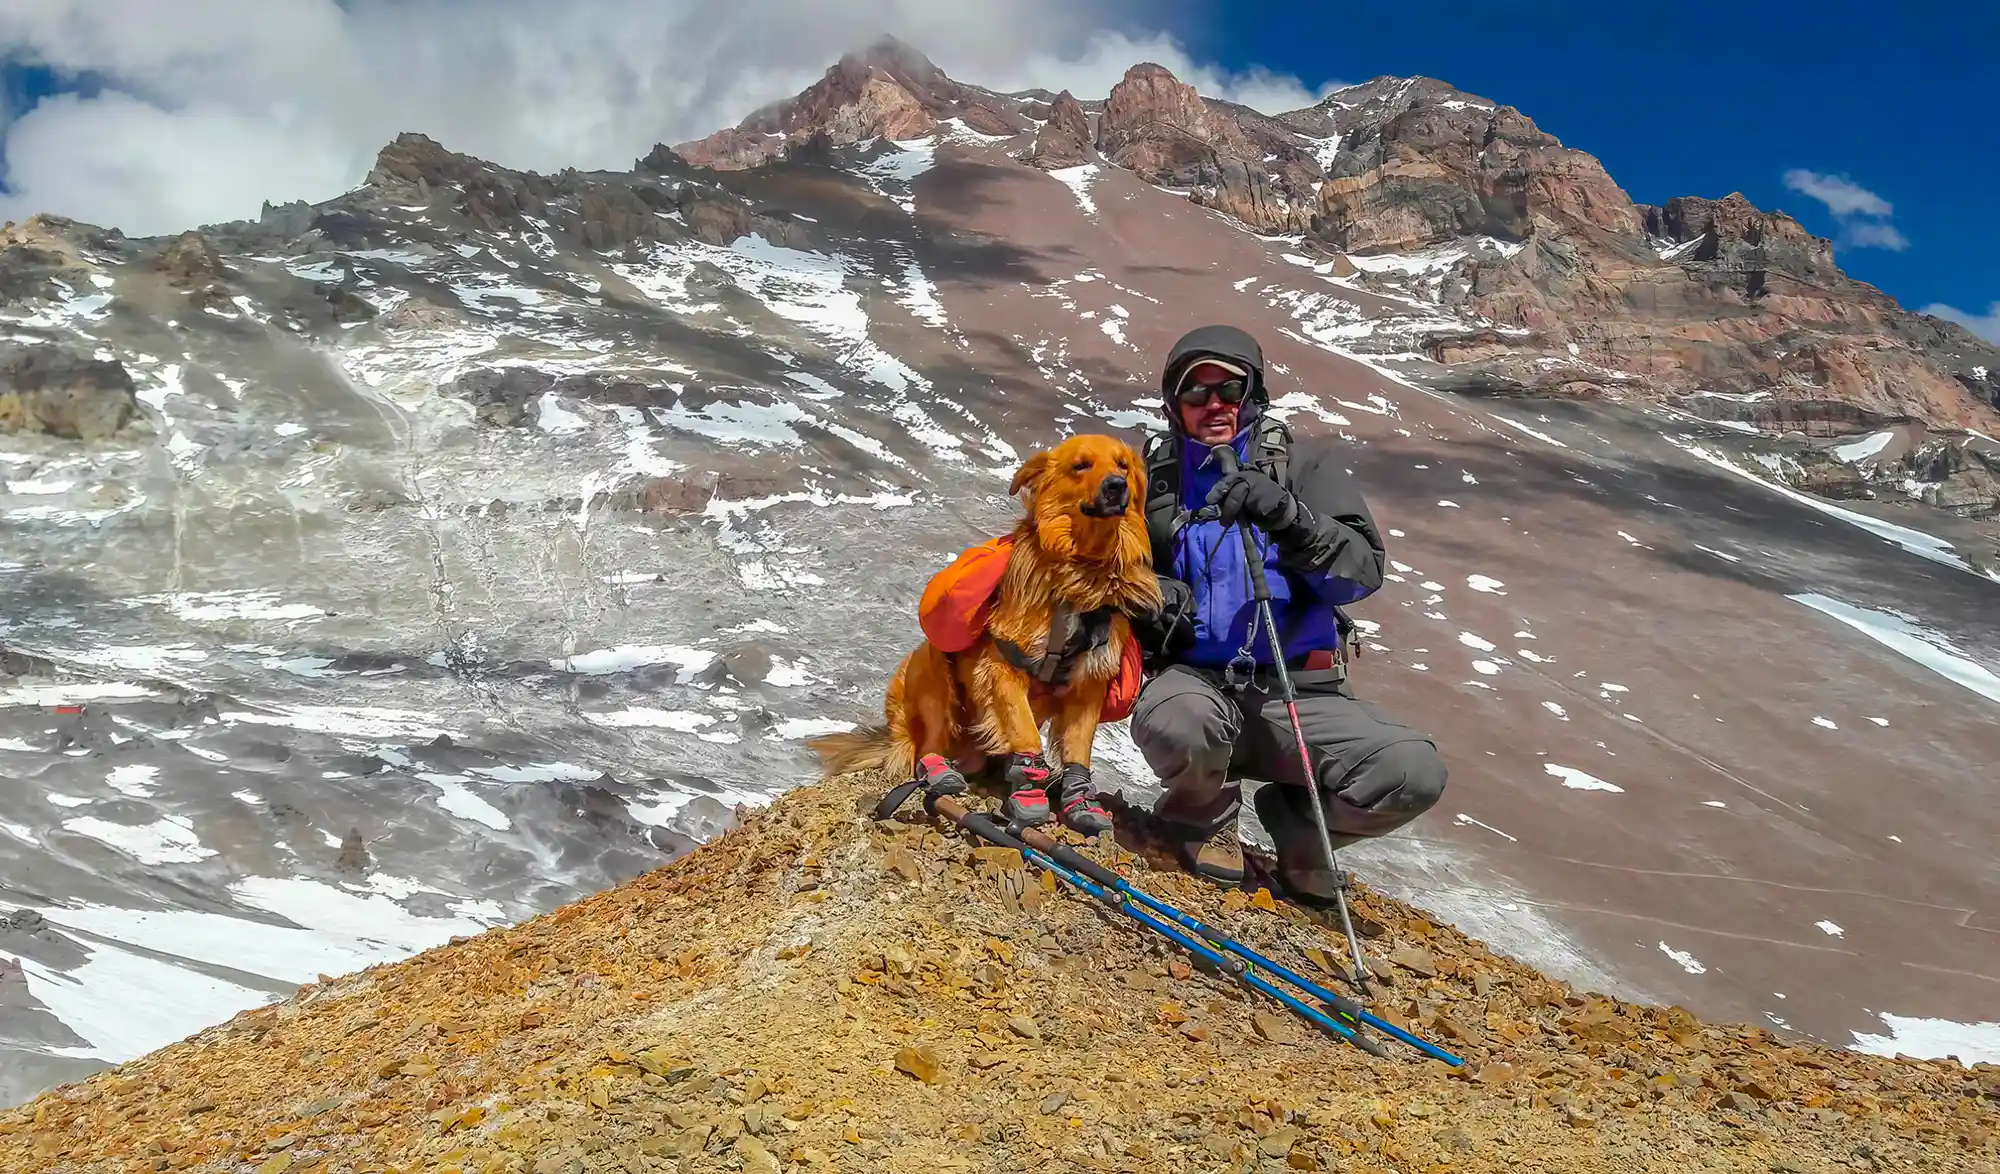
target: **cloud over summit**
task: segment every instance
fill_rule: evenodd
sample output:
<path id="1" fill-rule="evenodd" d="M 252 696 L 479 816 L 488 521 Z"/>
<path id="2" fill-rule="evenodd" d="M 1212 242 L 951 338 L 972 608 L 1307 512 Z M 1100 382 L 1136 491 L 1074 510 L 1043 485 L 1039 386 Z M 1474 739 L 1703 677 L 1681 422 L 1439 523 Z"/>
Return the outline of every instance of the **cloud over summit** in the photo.
<path id="1" fill-rule="evenodd" d="M 327 199 L 361 180 L 378 149 L 402 131 L 421 131 L 456 150 L 526 169 L 624 168 L 654 144 L 700 137 L 812 83 L 842 53 L 890 32 L 922 50 L 955 78 L 1000 89 L 1044 86 L 1101 98 L 1130 64 L 1156 60 L 1209 94 L 1272 111 L 1301 107 L 1326 92 L 1262 70 L 1232 75 L 1198 64 L 1165 32 L 1129 32 L 1131 0 L 838 0 L 176 0 L 167 18 L 154 0 L 11 0 L 0 8 L 0 61 L 47 67 L 64 77 L 88 76 L 103 86 L 90 96 L 60 93 L 11 119 L 0 109 L 9 192 L 0 193 L 0 219 L 48 211 L 142 235 L 257 215 L 262 200 Z"/>
<path id="2" fill-rule="evenodd" d="M 1889 201 L 1844 176 L 1826 175 L 1795 167 L 1784 174 L 1785 186 L 1821 203 L 1841 227 L 1840 243 L 1854 248 L 1876 247 L 1902 252 L 1909 247 L 1909 241 L 1891 221 L 1893 208 Z"/>

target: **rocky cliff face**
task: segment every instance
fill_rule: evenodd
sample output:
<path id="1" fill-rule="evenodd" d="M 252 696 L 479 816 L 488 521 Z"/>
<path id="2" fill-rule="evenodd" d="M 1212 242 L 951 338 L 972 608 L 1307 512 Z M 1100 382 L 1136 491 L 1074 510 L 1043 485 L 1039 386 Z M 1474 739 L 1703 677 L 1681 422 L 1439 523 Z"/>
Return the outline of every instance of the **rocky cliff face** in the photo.
<path id="1" fill-rule="evenodd" d="M 1824 405 L 1851 405 L 1871 415 L 1949 429 L 2000 429 L 2000 350 L 1951 324 L 1915 315 L 1839 270 L 1830 244 L 1781 212 L 1761 211 L 1738 194 L 1637 205 L 1592 155 L 1565 146 L 1519 111 L 1430 78 L 1381 78 L 1336 92 L 1314 107 L 1274 117 L 1204 97 L 1157 63 L 1133 65 L 1097 109 L 1093 134 L 1084 107 L 1067 94 L 992 95 L 951 81 L 913 49 L 892 42 L 844 60 L 811 90 L 682 151 L 695 163 L 737 168 L 780 156 L 816 134 L 840 142 L 925 133 L 940 118 L 961 117 L 990 134 L 1011 134 L 1030 118 L 1042 123 L 1017 156 L 1044 169 L 1078 166 L 1091 154 L 1265 233 L 1295 236 L 1365 288 L 1409 296 L 1438 310 L 1431 320 L 1353 341 L 1358 350 L 1423 351 L 1447 367 L 1439 383 L 1470 390 L 1654 397 L 1701 391 L 1763 392 L 1827 421 L 1839 417 Z"/>
<path id="2" fill-rule="evenodd" d="M 1112 90 L 1098 121 L 1097 147 L 1107 160 L 1162 186 L 1188 189 L 1191 201 L 1223 211 L 1262 232 L 1294 233 L 1310 231 L 1317 215 L 1313 190 L 1320 175 L 1292 135 L 1246 108 L 1204 101 L 1191 87 L 1157 64 L 1137 64 Z"/>

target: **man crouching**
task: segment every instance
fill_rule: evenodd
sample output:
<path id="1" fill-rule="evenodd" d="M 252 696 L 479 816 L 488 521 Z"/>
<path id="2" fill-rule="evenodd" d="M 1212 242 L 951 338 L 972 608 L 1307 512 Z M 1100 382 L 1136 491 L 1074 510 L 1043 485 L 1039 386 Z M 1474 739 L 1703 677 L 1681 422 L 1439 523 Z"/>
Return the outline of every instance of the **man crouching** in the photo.
<path id="1" fill-rule="evenodd" d="M 1270 417 L 1261 346 L 1234 326 L 1206 326 L 1185 334 L 1171 351 L 1161 381 L 1168 432 L 1149 445 L 1146 516 L 1164 607 L 1139 627 L 1149 673 L 1132 713 L 1132 737 L 1164 789 L 1152 812 L 1186 869 L 1224 881 L 1242 879 L 1242 848 L 1236 829 L 1242 777 L 1267 780 L 1253 801 L 1277 851 L 1272 879 L 1297 903 L 1316 907 L 1333 902 L 1338 888 L 1318 839 L 1306 785 L 1319 785 L 1334 848 L 1394 831 L 1437 803 L 1448 774 L 1433 739 L 1354 697 L 1346 679 L 1348 622 L 1340 608 L 1370 595 L 1383 583 L 1385 547 L 1366 505 L 1330 442 L 1313 436 L 1295 443 L 1282 422 Z M 1252 525 L 1269 581 L 1272 613 L 1288 662 L 1315 777 L 1306 777 L 1265 638 L 1247 639 L 1257 608 L 1238 524 Z M 1256 668 L 1230 686 L 1224 671 L 1248 646 Z M 1241 468 L 1225 476 L 1210 452 L 1218 444 L 1233 445 Z M 1190 515 L 1212 506 L 1213 519 Z"/>

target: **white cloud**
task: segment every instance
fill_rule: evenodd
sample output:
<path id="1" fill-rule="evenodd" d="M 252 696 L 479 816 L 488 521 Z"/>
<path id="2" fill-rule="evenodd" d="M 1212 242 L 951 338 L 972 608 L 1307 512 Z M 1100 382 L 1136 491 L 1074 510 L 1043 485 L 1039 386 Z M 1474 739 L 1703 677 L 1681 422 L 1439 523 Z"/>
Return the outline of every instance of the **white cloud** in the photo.
<path id="1" fill-rule="evenodd" d="M 1820 201 L 1838 218 L 1857 214 L 1887 218 L 1893 213 L 1892 205 L 1873 192 L 1861 187 L 1845 177 L 1824 175 L 1803 169 L 1791 169 L 1783 176 L 1787 187 Z"/>
<path id="2" fill-rule="evenodd" d="M 1922 307 L 1921 313 L 1956 322 L 1987 341 L 2000 344 L 2000 300 L 1990 304 L 1987 313 L 1983 316 L 1960 310 L 1947 304 L 1935 303 Z"/>
<path id="3" fill-rule="evenodd" d="M 1890 202 L 1846 177 L 1822 174 L 1795 167 L 1784 173 L 1785 186 L 1822 203 L 1841 228 L 1840 243 L 1856 248 L 1877 247 L 1898 251 L 1908 249 L 1910 241 L 1889 221 L 1894 210 Z"/>
<path id="4" fill-rule="evenodd" d="M 1100 30 L 1077 45 L 1052 52 L 1038 52 L 996 69 L 961 68 L 940 54 L 932 53 L 939 66 L 958 78 L 1004 92 L 1038 88 L 1054 91 L 1068 89 L 1081 100 L 1103 99 L 1131 66 L 1145 61 L 1162 65 L 1204 96 L 1230 101 L 1270 115 L 1308 107 L 1343 84 L 1324 80 L 1316 90 L 1308 88 L 1298 77 L 1277 74 L 1258 65 L 1244 72 L 1230 72 L 1195 60 L 1175 37 L 1163 32 L 1136 38 L 1122 32 Z"/>
<path id="5" fill-rule="evenodd" d="M 1909 240 L 1892 224 L 1885 222 L 1855 220 L 1844 224 L 1841 241 L 1852 247 L 1879 247 L 1899 252 L 1908 249 Z"/>
<path id="6" fill-rule="evenodd" d="M 262 200 L 327 199 L 361 181 L 378 150 L 402 131 L 420 131 L 455 149 L 521 169 L 624 168 L 654 144 L 698 138 L 813 83 L 842 52 L 888 31 L 921 49 L 958 79 L 1005 89 L 1042 85 L 1102 97 L 1129 64 L 1153 58 L 1209 93 L 1271 111 L 1309 104 L 1315 96 L 1295 80 L 1259 70 L 1234 75 L 1199 66 L 1165 34 L 1112 34 L 1141 0 L 656 0 L 264 0 L 174 0 L 172 19 L 161 19 L 157 0 L 8 0 L 0 6 L 0 55 L 107 80 L 100 97 L 49 99 L 4 127 L 10 192 L 0 194 L 0 220 L 46 210 L 143 235 L 257 215 Z"/>

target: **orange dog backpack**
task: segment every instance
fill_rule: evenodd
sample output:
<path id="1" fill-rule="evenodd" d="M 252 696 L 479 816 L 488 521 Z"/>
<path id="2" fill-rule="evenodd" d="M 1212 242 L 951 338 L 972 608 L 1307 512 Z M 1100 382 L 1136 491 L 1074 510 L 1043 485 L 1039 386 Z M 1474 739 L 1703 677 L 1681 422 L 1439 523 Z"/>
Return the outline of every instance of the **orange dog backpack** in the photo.
<path id="1" fill-rule="evenodd" d="M 1013 546 L 1013 535 L 1005 534 L 970 547 L 930 580 L 919 603 L 919 624 L 927 641 L 945 653 L 959 653 L 971 649 L 985 632 Z M 1127 640 L 1117 674 L 1111 682 L 1100 722 L 1116 722 L 1129 715 L 1142 683 L 1142 653 L 1136 640 Z"/>

